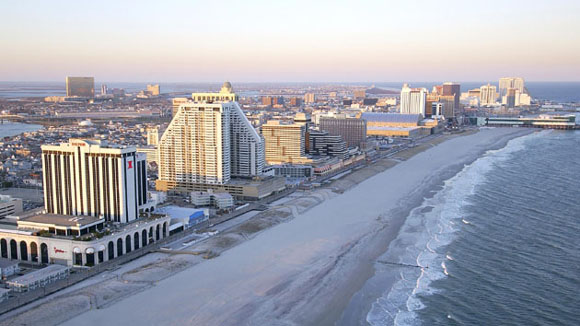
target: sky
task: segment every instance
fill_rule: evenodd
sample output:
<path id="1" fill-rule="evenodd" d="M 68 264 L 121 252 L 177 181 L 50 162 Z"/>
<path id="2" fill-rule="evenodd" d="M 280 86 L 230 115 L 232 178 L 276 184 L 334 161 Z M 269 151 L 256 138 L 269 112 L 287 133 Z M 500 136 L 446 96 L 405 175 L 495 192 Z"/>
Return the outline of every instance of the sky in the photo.
<path id="1" fill-rule="evenodd" d="M 0 7 L 0 81 L 61 81 L 67 76 L 92 76 L 101 81 L 168 82 L 210 82 L 226 80 L 241 82 L 342 82 L 437 81 L 445 80 L 464 81 L 496 80 L 503 76 L 520 76 L 531 81 L 579 81 L 580 74 L 580 1 L 545 0 L 461 1 L 449 0 L 427 1 L 289 1 L 195 1 L 102 0 L 86 1 L 2 0 Z"/>

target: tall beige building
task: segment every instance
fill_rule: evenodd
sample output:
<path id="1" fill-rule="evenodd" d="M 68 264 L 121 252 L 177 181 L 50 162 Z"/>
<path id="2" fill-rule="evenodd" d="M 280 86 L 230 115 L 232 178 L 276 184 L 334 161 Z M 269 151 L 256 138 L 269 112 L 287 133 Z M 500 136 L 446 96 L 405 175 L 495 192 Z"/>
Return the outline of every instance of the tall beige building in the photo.
<path id="1" fill-rule="evenodd" d="M 315 103 L 316 101 L 316 95 L 313 93 L 306 93 L 304 97 L 304 102 L 308 104 Z"/>
<path id="2" fill-rule="evenodd" d="M 306 128 L 304 124 L 280 124 L 279 121 L 272 120 L 261 126 L 261 132 L 265 141 L 265 159 L 268 164 L 296 163 L 299 164 L 312 161 L 305 156 L 305 146 Z"/>
<path id="3" fill-rule="evenodd" d="M 199 103 L 185 103 L 180 107 L 160 141 L 159 146 L 159 180 L 177 183 L 197 183 L 220 184 L 226 183 L 230 180 L 231 172 L 229 167 L 230 155 L 230 114 L 231 106 L 220 103 L 213 104 Z"/>
<path id="4" fill-rule="evenodd" d="M 158 84 L 154 84 L 156 85 L 147 85 L 146 91 L 150 94 L 148 95 L 155 96 L 159 96 L 160 94 L 160 85 Z"/>
<path id="5" fill-rule="evenodd" d="M 173 119 L 161 138 L 159 145 L 159 177 L 158 184 L 160 189 L 194 189 L 196 184 L 211 184 L 218 185 L 228 183 L 233 176 L 248 177 L 262 175 L 264 166 L 264 144 L 263 140 L 247 119 L 236 102 L 218 102 L 214 103 L 194 102 L 188 102 L 181 105 Z"/>

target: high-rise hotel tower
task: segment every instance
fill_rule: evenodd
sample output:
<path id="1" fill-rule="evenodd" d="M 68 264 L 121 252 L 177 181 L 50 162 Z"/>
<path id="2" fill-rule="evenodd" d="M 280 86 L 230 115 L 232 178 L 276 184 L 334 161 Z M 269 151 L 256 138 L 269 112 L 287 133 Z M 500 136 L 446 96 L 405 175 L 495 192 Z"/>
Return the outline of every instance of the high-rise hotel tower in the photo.
<path id="1" fill-rule="evenodd" d="M 232 177 L 249 177 L 261 175 L 265 166 L 264 153 L 264 141 L 245 116 L 237 102 L 231 101 L 235 96 L 224 98 L 214 98 L 212 94 L 217 94 L 222 97 L 231 93 L 231 85 L 225 83 L 221 93 L 193 94 L 194 101 L 182 103 L 162 137 L 159 143 L 159 176 L 158 185 L 163 189 L 194 189 L 196 184 L 210 184 L 217 185 L 229 183 Z"/>
<path id="2" fill-rule="evenodd" d="M 400 113 L 405 114 L 420 114 L 424 117 L 426 113 L 426 100 L 427 90 L 424 88 L 410 88 L 409 84 L 404 84 L 401 91 L 400 100 Z"/>
<path id="3" fill-rule="evenodd" d="M 68 143 L 57 145 L 42 145 L 43 181 L 45 209 L 48 214 L 94 216 L 113 222 L 127 223 L 138 218 L 140 210 L 148 204 L 147 189 L 146 158 L 144 154 L 137 153 L 135 148 L 108 144 L 104 141 L 90 140 L 70 139 Z"/>

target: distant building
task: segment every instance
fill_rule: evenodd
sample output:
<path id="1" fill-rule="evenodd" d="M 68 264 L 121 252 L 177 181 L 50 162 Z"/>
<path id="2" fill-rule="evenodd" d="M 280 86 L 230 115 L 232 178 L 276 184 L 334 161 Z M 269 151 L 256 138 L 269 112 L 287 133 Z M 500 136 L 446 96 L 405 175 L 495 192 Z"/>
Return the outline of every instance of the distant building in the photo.
<path id="1" fill-rule="evenodd" d="M 461 92 L 461 88 L 460 84 L 451 82 L 445 82 L 442 86 L 442 94 L 440 95 L 447 96 L 453 96 L 454 101 L 453 102 L 453 109 L 447 108 L 447 112 L 446 116 L 451 117 L 453 117 L 455 114 L 459 109 Z"/>
<path id="2" fill-rule="evenodd" d="M 304 102 L 307 104 L 311 104 L 316 102 L 316 95 L 313 93 L 305 93 L 304 98 Z"/>
<path id="3" fill-rule="evenodd" d="M 147 135 L 147 145 L 157 146 L 159 143 L 160 136 L 159 127 L 154 127 L 152 128 L 148 128 L 146 129 Z"/>
<path id="4" fill-rule="evenodd" d="M 302 105 L 303 101 L 301 98 L 297 97 L 291 97 L 290 100 L 289 105 L 294 107 L 298 107 Z"/>
<path id="5" fill-rule="evenodd" d="M 492 117 L 486 118 L 486 123 L 488 126 L 507 127 L 526 127 L 533 128 L 556 129 L 576 129 L 576 117 L 573 113 L 569 115 L 541 115 L 537 117 Z"/>
<path id="6" fill-rule="evenodd" d="M 66 97 L 79 97 L 94 98 L 94 77 L 66 77 Z"/>
<path id="7" fill-rule="evenodd" d="M 512 88 L 517 89 L 520 93 L 524 93 L 525 91 L 525 82 L 523 78 L 519 77 L 505 77 L 499 79 L 499 94 L 500 98 L 502 98 L 507 94 L 509 89 Z"/>
<path id="8" fill-rule="evenodd" d="M 517 89 L 513 88 L 508 88 L 505 96 L 503 96 L 502 100 L 502 104 L 506 105 L 507 108 L 515 108 L 516 104 L 516 95 L 520 95 Z"/>
<path id="9" fill-rule="evenodd" d="M 156 85 L 147 85 L 146 92 L 151 96 L 159 96 L 160 94 L 160 85 L 158 84 L 154 84 Z"/>
<path id="10" fill-rule="evenodd" d="M 269 96 L 264 96 L 266 97 L 262 97 L 262 105 L 271 106 L 276 105 L 280 105 L 284 104 L 284 98 L 281 96 L 277 97 Z"/>
<path id="11" fill-rule="evenodd" d="M 297 124 L 304 125 L 306 128 L 308 130 L 312 124 L 312 122 L 310 114 L 301 112 L 297 112 L 294 118 L 294 122 Z"/>
<path id="12" fill-rule="evenodd" d="M 486 85 L 484 85 L 480 87 L 480 104 L 483 106 L 488 106 L 493 105 L 496 103 L 497 95 L 497 90 L 496 86 L 490 85 L 489 83 Z"/>
<path id="13" fill-rule="evenodd" d="M 307 132 L 309 141 L 308 142 L 307 153 L 312 155 L 336 157 L 340 159 L 347 159 L 347 146 L 345 142 L 340 135 L 331 135 L 326 131 L 320 131 L 311 129 Z"/>
<path id="14" fill-rule="evenodd" d="M 433 102 L 431 106 L 431 112 L 429 116 L 429 117 L 434 116 L 442 116 L 444 111 L 445 111 L 445 107 L 444 109 L 445 104 L 441 102 Z"/>
<path id="15" fill-rule="evenodd" d="M 261 126 L 261 133 L 265 141 L 265 154 L 266 162 L 270 164 L 297 163 L 299 164 L 311 162 L 305 155 L 305 145 L 306 129 L 305 125 L 295 123 L 291 124 L 280 124 L 280 122 L 272 120 Z"/>
<path id="16" fill-rule="evenodd" d="M 149 145 L 150 146 L 141 147 L 137 147 L 137 151 L 138 153 L 142 153 L 146 155 L 146 160 L 148 164 L 152 163 L 159 164 L 159 155 L 157 146 Z"/>
<path id="17" fill-rule="evenodd" d="M 426 88 L 410 88 L 408 84 L 404 84 L 401 91 L 400 112 L 403 114 L 420 114 L 425 117 L 426 98 L 427 92 Z"/>
<path id="18" fill-rule="evenodd" d="M 348 147 L 355 147 L 364 148 L 366 143 L 367 127 L 366 121 L 361 119 L 353 118 L 327 117 L 320 117 L 319 129 L 327 132 L 331 135 L 337 135 L 342 137 L 344 141 L 346 141 Z"/>
<path id="19" fill-rule="evenodd" d="M 198 102 L 204 102 L 209 103 L 218 102 L 235 102 L 239 101 L 239 96 L 234 93 L 231 83 L 226 81 L 223 85 L 219 93 L 192 93 L 192 97 L 193 101 Z"/>
<path id="20" fill-rule="evenodd" d="M 531 98 L 529 94 L 523 93 L 519 93 L 519 90 L 516 95 L 516 106 L 531 105 Z"/>
<path id="21" fill-rule="evenodd" d="M 363 105 L 366 106 L 373 106 L 377 104 L 378 100 L 377 98 L 364 98 L 363 101 Z"/>
<path id="22" fill-rule="evenodd" d="M 360 118 L 367 121 L 367 135 L 370 136 L 395 137 L 409 137 L 413 138 L 421 135 L 422 131 L 418 124 L 422 118 L 422 114 L 409 114 L 387 113 L 363 112 Z"/>
<path id="23" fill-rule="evenodd" d="M 106 84 L 102 84 L 101 87 L 101 95 L 107 95 L 108 93 L 108 88 Z"/>
<path id="24" fill-rule="evenodd" d="M 366 92 L 363 88 L 363 90 L 355 90 L 353 93 L 355 99 L 365 99 L 366 97 Z"/>
<path id="25" fill-rule="evenodd" d="M 467 92 L 467 96 L 470 97 L 475 97 L 480 98 L 481 93 L 481 89 L 479 88 L 474 88 L 476 89 L 472 89 Z"/>
<path id="26" fill-rule="evenodd" d="M 125 95 L 125 90 L 121 88 L 113 88 L 111 91 L 114 97 L 124 97 Z"/>
<path id="27" fill-rule="evenodd" d="M 186 98 L 173 98 L 172 101 L 172 116 L 175 117 L 181 105 L 190 101 L 190 99 Z"/>
<path id="28" fill-rule="evenodd" d="M 455 115 L 455 96 L 451 95 L 441 95 L 437 96 L 437 102 L 443 103 L 443 109 L 442 115 L 446 117 L 447 118 L 453 118 Z"/>
<path id="29" fill-rule="evenodd" d="M 106 141 L 92 140 L 70 139 L 68 143 L 57 145 L 42 145 L 43 182 L 45 210 L 48 214 L 92 216 L 108 221 L 126 223 L 139 218 L 139 211 L 148 206 L 147 181 L 145 155 L 138 154 L 135 148 L 115 145 L 109 145 Z"/>

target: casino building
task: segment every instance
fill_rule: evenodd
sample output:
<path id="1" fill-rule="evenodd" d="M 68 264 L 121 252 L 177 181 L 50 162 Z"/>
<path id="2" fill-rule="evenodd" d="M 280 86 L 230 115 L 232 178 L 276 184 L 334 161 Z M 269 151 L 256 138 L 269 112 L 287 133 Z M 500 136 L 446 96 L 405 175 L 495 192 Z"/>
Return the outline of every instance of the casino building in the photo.
<path id="1" fill-rule="evenodd" d="M 104 141 L 71 139 L 68 143 L 57 145 L 46 145 L 42 146 L 43 175 L 45 212 L 52 214 L 92 216 L 102 218 L 106 221 L 127 223 L 138 218 L 139 211 L 149 209 L 147 194 L 146 154 L 138 153 L 134 147 L 111 145 Z"/>
<path id="2" fill-rule="evenodd" d="M 157 241 L 169 235 L 170 216 L 154 213 L 155 202 L 149 199 L 147 188 L 146 161 L 144 154 L 137 153 L 134 147 L 121 146 L 109 144 L 103 141 L 71 139 L 66 144 L 42 146 L 44 200 L 45 204 L 44 210 L 8 216 L 0 220 L 0 257 L 40 264 L 56 263 L 71 266 L 91 266 L 113 259 Z"/>

